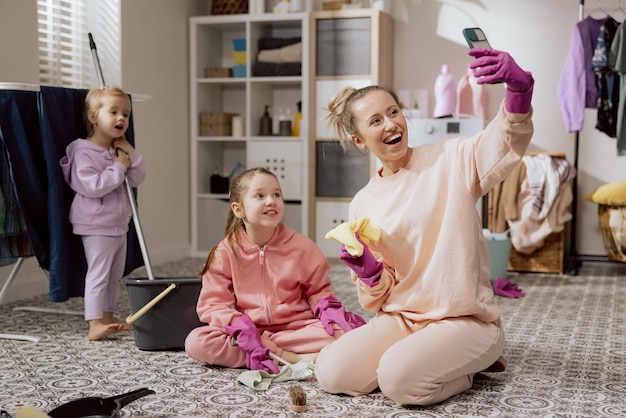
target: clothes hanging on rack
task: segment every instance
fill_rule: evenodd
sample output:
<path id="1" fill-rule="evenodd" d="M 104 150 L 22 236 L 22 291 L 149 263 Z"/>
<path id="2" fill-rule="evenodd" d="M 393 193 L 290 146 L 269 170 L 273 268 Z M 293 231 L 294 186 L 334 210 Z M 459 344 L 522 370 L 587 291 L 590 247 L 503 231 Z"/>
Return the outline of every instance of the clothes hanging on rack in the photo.
<path id="1" fill-rule="evenodd" d="M 572 32 L 570 46 L 557 88 L 557 92 L 565 127 L 568 132 L 576 132 L 581 130 L 583 126 L 585 108 L 597 108 L 598 94 L 594 72 L 591 63 L 593 54 L 596 48 L 600 29 L 608 17 L 597 19 L 588 16 L 576 24 Z"/>
<path id="2" fill-rule="evenodd" d="M 626 155 L 626 42 L 626 26 L 623 22 L 617 29 L 613 40 L 611 46 L 609 54 L 609 64 L 620 76 L 619 96 L 617 112 L 616 130 L 617 148 L 617 155 L 621 156 Z"/>
<path id="3" fill-rule="evenodd" d="M 83 120 L 84 100 L 88 90 L 41 86 L 40 91 L 0 90 L 0 126 L 3 132 L 2 139 L 11 161 L 11 176 L 38 263 L 41 268 L 49 271 L 50 302 L 63 302 L 72 297 L 84 296 L 84 277 L 87 269 L 80 237 L 74 236 L 68 219 L 73 193 L 62 177 L 59 160 L 64 155 L 66 146 L 75 138 L 86 138 L 86 128 Z M 142 265 L 143 261 L 135 229 L 129 228 L 128 245 L 125 275 Z M 132 114 L 126 136 L 129 143 L 135 144 Z"/>
<path id="4" fill-rule="evenodd" d="M 611 66 L 609 60 L 609 53 L 615 34 L 617 31 L 619 24 L 616 20 L 609 16 L 601 26 L 591 63 L 593 69 L 596 76 L 596 85 L 598 92 L 596 129 L 604 133 L 613 138 L 616 137 L 620 82 L 619 84 L 620 76 Z"/>
<path id="5" fill-rule="evenodd" d="M 29 257 L 34 255 L 25 222 L 14 191 L 10 176 L 9 160 L 5 149 L 0 140 L 0 247 L 0 266 L 2 266 L 15 263 L 19 257 Z M 0 138 L 3 132 L 0 129 Z"/>

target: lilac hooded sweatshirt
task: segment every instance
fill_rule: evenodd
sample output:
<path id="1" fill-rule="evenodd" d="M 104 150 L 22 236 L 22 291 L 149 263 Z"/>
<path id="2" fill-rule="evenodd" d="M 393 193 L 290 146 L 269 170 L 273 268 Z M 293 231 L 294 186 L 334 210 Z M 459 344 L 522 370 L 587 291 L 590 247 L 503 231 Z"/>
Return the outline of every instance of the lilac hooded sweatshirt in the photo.
<path id="1" fill-rule="evenodd" d="M 71 206 L 69 219 L 73 226 L 73 233 L 77 235 L 92 235 L 117 236 L 125 234 L 128 230 L 130 220 L 132 213 L 124 182 L 126 173 L 131 186 L 135 187 L 143 181 L 145 176 L 143 157 L 135 151 L 131 157 L 131 164 L 128 169 L 121 163 L 114 161 L 115 149 L 106 150 L 85 139 L 76 139 L 67 146 L 66 155 L 59 161 L 65 180 L 76 193 Z"/>

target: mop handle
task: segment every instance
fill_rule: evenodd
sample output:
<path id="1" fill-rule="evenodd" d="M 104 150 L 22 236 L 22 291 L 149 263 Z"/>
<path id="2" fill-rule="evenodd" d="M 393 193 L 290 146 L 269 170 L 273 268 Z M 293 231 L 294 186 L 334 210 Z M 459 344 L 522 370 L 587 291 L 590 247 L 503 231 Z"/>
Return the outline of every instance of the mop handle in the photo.
<path id="1" fill-rule="evenodd" d="M 105 84 L 97 51 L 96 46 L 91 33 L 88 33 L 89 42 L 93 60 L 94 60 L 94 64 L 96 69 L 98 79 L 99 87 L 102 88 L 106 85 Z"/>
<path id="2" fill-rule="evenodd" d="M 172 284 L 156 296 L 150 301 L 135 313 L 131 315 L 126 318 L 126 322 L 129 324 L 133 323 L 142 316 L 149 310 L 164 297 L 169 293 L 176 287 L 176 283 L 172 283 Z"/>
<path id="3" fill-rule="evenodd" d="M 131 207 L 133 220 L 145 266 L 149 280 L 153 280 L 155 279 L 152 271 L 151 264 L 147 250 L 145 240 L 144 238 L 136 204 L 130 183 L 126 174 L 125 177 L 125 183 L 130 205 Z M 105 84 L 102 70 L 98 56 L 95 42 L 91 33 L 88 34 L 89 41 L 100 88 L 104 88 Z"/>

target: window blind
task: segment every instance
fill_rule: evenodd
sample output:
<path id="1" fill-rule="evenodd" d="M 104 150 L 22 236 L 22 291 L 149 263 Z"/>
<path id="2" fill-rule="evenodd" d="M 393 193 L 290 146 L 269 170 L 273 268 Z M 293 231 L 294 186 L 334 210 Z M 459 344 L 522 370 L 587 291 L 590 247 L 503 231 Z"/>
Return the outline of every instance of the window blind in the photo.
<path id="1" fill-rule="evenodd" d="M 39 66 L 40 84 L 79 88 L 93 88 L 98 86 L 97 74 L 89 44 L 88 35 L 91 31 L 97 46 L 98 55 L 106 83 L 119 86 L 121 82 L 120 2 L 116 0 L 99 1 L 95 0 L 37 0 L 37 11 L 39 54 Z"/>

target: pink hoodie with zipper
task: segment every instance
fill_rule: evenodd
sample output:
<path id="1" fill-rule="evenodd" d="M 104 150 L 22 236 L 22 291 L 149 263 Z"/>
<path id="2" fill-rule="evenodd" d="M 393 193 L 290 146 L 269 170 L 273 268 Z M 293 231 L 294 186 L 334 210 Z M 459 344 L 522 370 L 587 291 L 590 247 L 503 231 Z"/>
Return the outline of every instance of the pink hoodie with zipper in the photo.
<path id="1" fill-rule="evenodd" d="M 213 364 L 228 367 L 243 367 L 245 363 L 245 353 L 232 343 L 231 339 L 224 329 L 245 314 L 251 318 L 261 335 L 262 343 L 278 356 L 285 350 L 297 353 L 316 353 L 346 332 L 334 325 L 335 335 L 330 337 L 313 312 L 320 299 L 334 294 L 330 282 L 328 261 L 316 244 L 306 236 L 280 223 L 269 242 L 262 248 L 250 240 L 242 228 L 239 232 L 239 243 L 222 240 L 216 248 L 210 268 L 202 277 L 202 287 L 197 304 L 197 312 L 199 319 L 208 325 L 193 329 L 185 341 L 186 354 L 204 364 Z"/>

